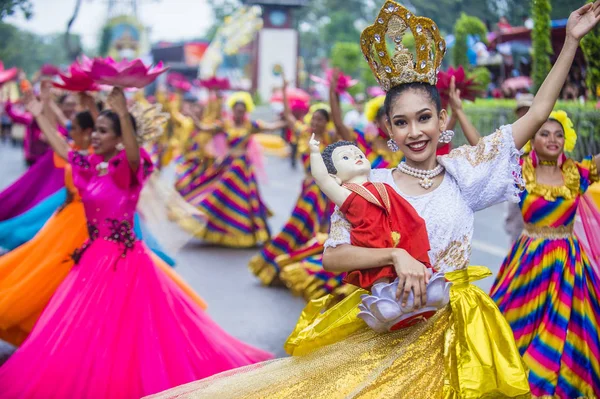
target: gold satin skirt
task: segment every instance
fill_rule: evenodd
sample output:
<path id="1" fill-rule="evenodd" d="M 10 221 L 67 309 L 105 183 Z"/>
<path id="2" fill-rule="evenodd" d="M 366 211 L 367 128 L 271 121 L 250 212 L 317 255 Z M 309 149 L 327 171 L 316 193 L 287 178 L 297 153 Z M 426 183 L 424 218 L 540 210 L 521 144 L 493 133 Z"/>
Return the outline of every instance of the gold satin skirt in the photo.
<path id="1" fill-rule="evenodd" d="M 327 306 L 327 298 L 308 305 L 286 345 L 288 352 L 302 355 L 260 363 L 227 372 L 154 395 L 148 398 L 295 398 L 404 398 L 408 399 L 431 398 L 457 399 L 462 398 L 530 398 L 530 393 L 525 368 L 516 348 L 510 328 L 491 299 L 478 288 L 468 283 L 492 273 L 483 268 L 474 267 L 446 274 L 453 283 L 450 304 L 427 321 L 395 332 L 380 334 L 368 328 L 356 315 L 360 291 L 327 310 L 321 311 L 318 306 Z"/>

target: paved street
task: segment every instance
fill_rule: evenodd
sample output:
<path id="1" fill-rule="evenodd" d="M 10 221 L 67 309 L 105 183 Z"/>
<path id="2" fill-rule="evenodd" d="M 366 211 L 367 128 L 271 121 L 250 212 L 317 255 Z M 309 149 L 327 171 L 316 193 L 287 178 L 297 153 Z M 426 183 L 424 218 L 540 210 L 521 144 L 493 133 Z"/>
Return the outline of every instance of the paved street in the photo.
<path id="1" fill-rule="evenodd" d="M 191 243 L 177 254 L 177 271 L 209 304 L 208 312 L 220 326 L 233 335 L 249 343 L 274 352 L 279 356 L 285 356 L 282 346 L 293 327 L 304 305 L 304 300 L 291 295 L 286 289 L 263 288 L 247 269 L 247 262 L 257 250 L 238 250 L 206 247 L 198 243 Z M 292 169 L 287 160 L 276 158 L 269 158 L 267 163 L 268 181 L 261 185 L 262 195 L 275 215 L 270 221 L 273 232 L 277 232 L 291 212 L 300 187 L 301 171 Z M 504 203 L 477 214 L 472 265 L 486 265 L 496 273 L 508 248 L 508 240 L 503 231 L 503 215 Z M 25 170 L 20 149 L 13 148 L 8 144 L 0 144 L 0 190 L 9 185 Z M 493 282 L 490 277 L 479 285 L 487 291 Z M 2 361 L 2 353 L 6 355 L 8 348 L 0 342 L 0 365 Z"/>

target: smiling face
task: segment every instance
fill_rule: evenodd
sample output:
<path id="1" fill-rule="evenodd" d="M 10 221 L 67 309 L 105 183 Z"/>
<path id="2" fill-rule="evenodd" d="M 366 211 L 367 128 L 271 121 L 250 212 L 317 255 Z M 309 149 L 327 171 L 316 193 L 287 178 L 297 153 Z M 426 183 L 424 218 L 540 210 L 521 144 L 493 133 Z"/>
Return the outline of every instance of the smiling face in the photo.
<path id="1" fill-rule="evenodd" d="M 116 134 L 113 122 L 107 115 L 100 115 L 96 121 L 96 126 L 91 138 L 92 140 L 92 147 L 95 154 L 102 155 L 109 155 L 115 153 L 117 145 L 121 142 L 121 137 Z"/>
<path id="2" fill-rule="evenodd" d="M 532 145 L 540 159 L 552 161 L 558 160 L 559 156 L 563 153 L 565 142 L 565 135 L 561 124 L 554 120 L 548 120 L 535 135 L 532 141 Z"/>
<path id="3" fill-rule="evenodd" d="M 332 158 L 333 164 L 337 172 L 335 177 L 344 183 L 351 182 L 357 178 L 368 178 L 371 170 L 371 165 L 363 152 L 359 148 L 354 145 L 346 145 L 335 148 L 332 154 Z"/>
<path id="4" fill-rule="evenodd" d="M 438 113 L 437 106 L 427 92 L 422 89 L 408 89 L 397 95 L 393 100 L 388 114 L 389 118 L 388 129 L 392 138 L 406 157 L 407 162 L 416 166 L 424 163 L 435 162 L 437 148 L 441 132 L 445 129 L 447 117 L 446 111 L 442 110 Z M 430 165 L 425 168 L 429 169 L 434 167 Z"/>

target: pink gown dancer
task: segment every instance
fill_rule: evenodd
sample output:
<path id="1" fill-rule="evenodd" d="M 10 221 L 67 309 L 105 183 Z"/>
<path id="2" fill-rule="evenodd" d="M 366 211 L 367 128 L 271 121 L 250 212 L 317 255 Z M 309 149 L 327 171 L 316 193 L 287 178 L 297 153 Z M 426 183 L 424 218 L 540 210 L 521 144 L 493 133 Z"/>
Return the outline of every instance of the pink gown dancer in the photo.
<path id="1" fill-rule="evenodd" d="M 228 335 L 169 279 L 156 268 L 145 245 L 134 236 L 133 217 L 143 183 L 153 170 L 149 155 L 142 148 L 140 168 L 133 172 L 123 151 L 109 161 L 107 173 L 99 172 L 102 157 L 96 155 L 84 156 L 72 151 L 69 155 L 75 185 L 81 194 L 85 209 L 90 239 L 75 255 L 77 263 L 53 296 L 27 340 L 0 369 L 0 395 L 3 399 L 38 398 L 134 399 L 231 369 L 270 359 L 272 355 L 243 343 Z"/>

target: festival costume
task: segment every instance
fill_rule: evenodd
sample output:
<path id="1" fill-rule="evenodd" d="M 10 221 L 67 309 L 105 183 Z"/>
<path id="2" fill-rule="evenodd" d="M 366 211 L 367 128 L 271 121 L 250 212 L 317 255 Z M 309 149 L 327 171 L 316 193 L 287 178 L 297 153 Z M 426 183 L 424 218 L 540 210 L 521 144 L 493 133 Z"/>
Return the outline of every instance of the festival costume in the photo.
<path id="1" fill-rule="evenodd" d="M 81 195 L 91 239 L 77 252 L 76 263 L 49 302 L 27 340 L 0 369 L 0 391 L 4 398 L 137 398 L 183 383 L 233 368 L 268 359 L 271 355 L 240 342 L 225 333 L 175 284 L 157 269 L 147 249 L 136 237 L 132 228 L 133 216 L 143 183 L 153 170 L 149 154 L 141 150 L 141 163 L 137 171 L 132 171 L 123 151 L 109 161 L 107 173 L 103 174 L 96 169 L 103 159 L 94 155 L 86 157 L 74 152 L 69 154 L 75 185 Z"/>
<path id="2" fill-rule="evenodd" d="M 25 126 L 25 134 L 23 144 L 26 162 L 30 165 L 32 165 L 48 152 L 50 148 L 48 144 L 41 140 L 42 133 L 33 116 L 28 112 L 21 112 L 15 108 L 14 104 L 10 101 L 5 104 L 5 112 L 14 124 L 19 124 Z"/>
<path id="3" fill-rule="evenodd" d="M 363 185 L 353 184 L 343 184 L 352 192 L 340 207 L 340 211 L 351 225 L 351 245 L 370 248 L 404 248 L 414 259 L 431 268 L 428 253 L 430 246 L 425 223 L 408 202 L 401 197 L 388 184 L 367 182 Z M 369 290 L 377 280 L 384 279 L 393 280 L 398 277 L 392 264 L 383 267 L 351 271 L 344 277 L 344 282 Z"/>
<path id="4" fill-rule="evenodd" d="M 222 161 L 214 163 L 204 171 L 194 183 L 195 188 L 183 197 L 206 217 L 199 229 L 197 225 L 187 225 L 181 226 L 189 229 L 198 238 L 212 244 L 239 248 L 260 246 L 269 239 L 270 235 L 267 220 L 270 212 L 260 196 L 254 165 L 255 165 L 253 154 L 257 154 L 252 148 L 252 134 L 261 130 L 257 122 L 246 121 L 242 126 L 236 126 L 231 122 L 227 121 L 224 126 L 229 152 Z"/>
<path id="5" fill-rule="evenodd" d="M 443 181 L 435 190 L 421 196 L 407 196 L 397 190 L 391 170 L 372 170 L 369 181 L 386 183 L 409 202 L 426 222 L 431 248 L 429 255 L 434 269 L 446 273 L 446 278 L 453 283 L 450 293 L 450 304 L 427 321 L 390 333 L 375 333 L 358 316 L 358 306 L 365 291 L 359 290 L 327 310 L 333 299 L 331 295 L 309 303 L 286 344 L 286 350 L 294 356 L 242 368 L 189 384 L 149 397 L 153 399 L 179 398 L 349 398 L 461 398 L 502 397 L 523 398 L 530 397 L 525 369 L 515 345 L 510 328 L 491 299 L 470 282 L 492 274 L 484 267 L 468 267 L 471 248 L 475 212 L 507 199 L 516 199 L 519 165 L 511 127 L 507 126 L 482 140 L 476 148 L 467 146 L 454 150 L 449 156 L 438 158 L 447 171 Z M 337 210 L 332 217 L 332 228 L 326 247 L 352 243 L 350 225 Z M 496 178 L 488 179 L 492 171 Z"/>
<path id="6" fill-rule="evenodd" d="M 19 179 L 0 193 L 0 221 L 5 221 L 21 214 L 29 210 L 48 197 L 64 187 L 64 183 L 63 170 L 55 167 L 53 160 L 53 153 L 50 151 L 41 156 Z"/>
<path id="7" fill-rule="evenodd" d="M 89 237 L 82 202 L 77 190 L 74 186 L 71 167 L 55 155 L 55 165 L 64 169 L 66 189 L 69 193 L 67 199 L 40 232 L 36 232 L 30 241 L 10 253 L 0 257 L 0 338 L 17 346 L 21 344 L 30 332 L 45 306 L 73 266 L 72 256 L 84 243 Z M 135 233 L 153 251 L 152 258 L 156 265 L 165 273 L 194 301 L 202 307 L 206 307 L 203 301 L 170 267 L 173 261 L 161 251 L 159 246 L 147 231 L 142 235 L 143 227 L 136 212 L 134 219 Z"/>
<path id="8" fill-rule="evenodd" d="M 266 244 L 260 252 L 249 261 L 249 269 L 260 279 L 263 284 L 268 285 L 279 279 L 282 268 L 275 259 L 279 256 L 289 254 L 299 249 L 319 233 L 326 232 L 329 226 L 329 218 L 333 210 L 333 205 L 321 191 L 310 174 L 309 153 L 308 142 L 311 132 L 309 127 L 299 121 L 296 126 L 296 133 L 299 137 L 298 151 L 301 157 L 306 176 L 302 183 L 302 189 L 291 215 L 279 234 Z M 320 140 L 320 146 L 324 148 L 335 141 L 335 135 L 331 132 L 327 132 Z M 299 285 L 306 284 L 305 277 L 298 275 L 297 279 L 293 277 L 285 283 L 293 289 Z"/>
<path id="9" fill-rule="evenodd" d="M 525 182 L 525 190 L 521 195 L 520 205 L 526 228 L 513 246 L 502 266 L 490 293 L 512 327 L 518 347 L 530 371 L 529 378 L 533 397 L 580 398 L 594 398 L 600 396 L 600 337 L 598 333 L 600 322 L 600 303 L 599 299 L 600 275 L 591 265 L 587 255 L 578 237 L 573 234 L 573 226 L 578 208 L 583 205 L 584 195 L 591 183 L 599 180 L 595 160 L 588 157 L 580 163 L 567 159 L 562 166 L 564 186 L 549 186 L 536 182 L 536 171 L 530 155 L 523 160 L 523 175 Z"/>

